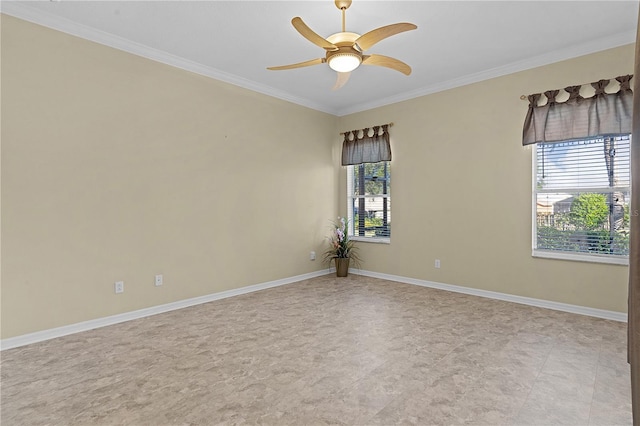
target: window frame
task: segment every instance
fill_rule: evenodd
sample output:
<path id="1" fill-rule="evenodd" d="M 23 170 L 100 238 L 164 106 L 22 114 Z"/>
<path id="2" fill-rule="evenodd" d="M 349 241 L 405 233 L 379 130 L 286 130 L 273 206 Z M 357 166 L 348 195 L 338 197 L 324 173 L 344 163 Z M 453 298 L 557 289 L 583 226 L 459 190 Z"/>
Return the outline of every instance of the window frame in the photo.
<path id="1" fill-rule="evenodd" d="M 391 240 L 390 235 L 386 237 L 377 236 L 373 237 L 360 236 L 355 234 L 355 216 L 353 207 L 355 199 L 371 197 L 371 195 L 354 196 L 354 173 L 355 167 L 365 166 L 365 163 L 346 166 L 347 170 L 347 183 L 346 188 L 347 208 L 348 230 L 348 235 L 351 240 L 362 242 L 385 244 L 390 244 Z M 389 180 L 391 175 L 391 161 L 386 160 L 371 164 L 387 163 Z M 389 187 L 386 194 L 377 194 L 374 196 L 384 198 L 390 201 L 391 196 Z"/>
<path id="2" fill-rule="evenodd" d="M 532 187 L 531 194 L 532 198 L 531 211 L 532 252 L 532 257 L 537 258 L 574 261 L 592 263 L 596 263 L 629 266 L 629 255 L 623 255 L 591 254 L 584 253 L 549 250 L 537 248 L 537 232 L 538 228 L 537 219 L 537 197 L 538 193 L 537 188 L 538 158 L 538 144 L 531 144 L 532 150 L 532 165 L 531 169 L 532 177 Z M 629 201 L 632 197 L 631 178 L 629 184 Z M 593 137 L 587 137 L 580 140 L 587 140 L 600 138 L 603 136 L 597 136 Z M 628 136 L 630 151 L 632 147 L 631 133 Z M 593 191 L 583 191 L 589 193 L 593 193 Z"/>

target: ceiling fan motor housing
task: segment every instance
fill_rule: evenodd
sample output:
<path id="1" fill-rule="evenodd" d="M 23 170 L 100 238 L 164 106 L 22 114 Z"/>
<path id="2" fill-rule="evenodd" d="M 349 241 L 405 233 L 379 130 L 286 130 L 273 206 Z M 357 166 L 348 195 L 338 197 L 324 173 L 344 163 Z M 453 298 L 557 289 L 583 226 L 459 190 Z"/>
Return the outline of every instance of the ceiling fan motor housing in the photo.
<path id="1" fill-rule="evenodd" d="M 362 50 L 354 43 L 360 36 L 359 34 L 350 32 L 340 32 L 327 37 L 327 40 L 339 48 L 333 51 L 329 50 L 326 54 L 326 61 L 333 70 L 345 72 L 332 65 L 331 60 L 340 57 L 344 58 L 349 57 L 353 58 L 352 62 L 352 69 L 358 67 L 362 62 Z"/>

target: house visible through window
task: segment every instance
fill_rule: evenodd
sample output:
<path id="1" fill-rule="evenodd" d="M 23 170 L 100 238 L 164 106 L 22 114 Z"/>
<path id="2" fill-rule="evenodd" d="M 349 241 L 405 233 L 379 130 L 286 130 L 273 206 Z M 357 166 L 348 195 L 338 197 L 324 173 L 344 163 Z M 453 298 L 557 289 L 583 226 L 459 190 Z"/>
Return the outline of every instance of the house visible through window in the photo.
<path id="1" fill-rule="evenodd" d="M 391 232 L 391 202 L 390 193 L 391 185 L 389 160 L 375 163 L 365 163 L 347 166 L 347 186 L 349 229 L 349 235 L 353 237 L 360 237 L 370 239 L 376 239 L 389 240 Z"/>
<path id="2" fill-rule="evenodd" d="M 559 142 L 536 143 L 534 163 L 534 254 L 564 254 L 578 257 L 604 257 L 610 260 L 620 259 L 626 262 L 629 251 L 630 151 L 630 137 L 625 135 Z"/>

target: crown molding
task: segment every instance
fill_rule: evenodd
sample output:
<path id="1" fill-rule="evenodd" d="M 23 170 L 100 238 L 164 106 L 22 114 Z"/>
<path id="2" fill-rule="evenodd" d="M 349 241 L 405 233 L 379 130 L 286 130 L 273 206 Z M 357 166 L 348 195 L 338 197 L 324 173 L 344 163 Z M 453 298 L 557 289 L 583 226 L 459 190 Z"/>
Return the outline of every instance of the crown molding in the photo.
<path id="1" fill-rule="evenodd" d="M 380 99 L 373 102 L 363 103 L 337 111 L 336 115 L 343 116 L 372 109 L 459 87 L 506 75 L 586 55 L 621 46 L 634 43 L 636 39 L 635 30 L 616 34 L 609 37 L 594 40 L 569 47 L 557 50 L 502 66 L 463 76 L 411 91 L 400 93 L 394 96 Z"/>
<path id="2" fill-rule="evenodd" d="M 636 41 L 636 31 L 629 31 L 575 45 L 502 66 L 459 77 L 410 91 L 341 109 L 335 109 L 310 100 L 295 96 L 280 90 L 210 67 L 116 36 L 112 34 L 31 8 L 23 2 L 12 0 L 0 1 L 0 12 L 21 19 L 129 53 L 224 82 L 315 110 L 337 116 L 343 116 L 376 108 L 506 75 L 581 56 L 632 43 Z"/>
<path id="3" fill-rule="evenodd" d="M 259 83 L 233 75 L 157 49 L 84 25 L 29 7 L 23 2 L 13 0 L 7 1 L 0 1 L 0 13 L 5 14 L 90 41 L 161 63 L 228 83 L 246 89 L 323 112 L 335 115 L 335 111 L 325 106 L 307 99 L 301 98 Z"/>

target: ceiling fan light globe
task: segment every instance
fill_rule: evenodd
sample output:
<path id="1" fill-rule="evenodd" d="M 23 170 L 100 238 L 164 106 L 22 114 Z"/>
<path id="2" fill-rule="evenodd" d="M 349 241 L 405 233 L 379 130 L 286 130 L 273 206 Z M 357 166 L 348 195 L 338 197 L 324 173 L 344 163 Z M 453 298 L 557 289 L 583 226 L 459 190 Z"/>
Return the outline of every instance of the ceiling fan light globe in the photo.
<path id="1" fill-rule="evenodd" d="M 350 72 L 356 69 L 361 63 L 361 57 L 355 54 L 349 53 L 339 53 L 335 54 L 329 58 L 328 63 L 331 69 L 338 72 Z"/>

